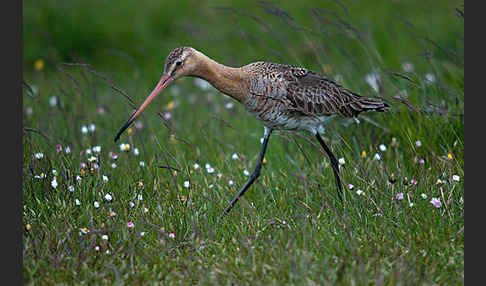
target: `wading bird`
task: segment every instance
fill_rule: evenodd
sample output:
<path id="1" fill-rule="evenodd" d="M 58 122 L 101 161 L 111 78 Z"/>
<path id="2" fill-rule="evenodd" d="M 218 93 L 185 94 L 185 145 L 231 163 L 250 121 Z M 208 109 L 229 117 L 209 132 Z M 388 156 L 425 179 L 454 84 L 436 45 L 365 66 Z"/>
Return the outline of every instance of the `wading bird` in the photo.
<path id="1" fill-rule="evenodd" d="M 363 111 L 388 111 L 388 105 L 381 101 L 361 96 L 337 84 L 323 75 L 300 67 L 266 62 L 255 62 L 239 68 L 228 67 L 217 62 L 191 47 L 180 47 L 172 51 L 166 58 L 163 75 L 155 88 L 138 109 L 131 116 L 118 132 L 115 138 L 115 143 L 126 128 L 137 118 L 153 99 L 167 87 L 170 83 L 179 78 L 185 76 L 197 77 L 205 80 L 221 92 L 231 97 L 244 105 L 247 111 L 263 123 L 264 127 L 264 137 L 258 162 L 249 179 L 233 199 L 224 212 L 229 212 L 238 200 L 259 176 L 270 136 L 273 130 L 305 130 L 310 132 L 314 135 L 329 157 L 334 174 L 339 198 L 342 202 L 342 187 L 339 175 L 339 167 L 337 159 L 325 143 L 320 135 L 324 132 L 324 124 L 326 120 L 334 116 L 347 117 L 355 117 Z"/>

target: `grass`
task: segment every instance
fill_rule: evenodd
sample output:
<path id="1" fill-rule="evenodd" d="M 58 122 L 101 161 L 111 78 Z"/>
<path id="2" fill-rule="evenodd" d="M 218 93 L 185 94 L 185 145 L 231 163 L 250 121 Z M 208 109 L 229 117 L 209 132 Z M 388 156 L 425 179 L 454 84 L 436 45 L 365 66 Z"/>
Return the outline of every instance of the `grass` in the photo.
<path id="1" fill-rule="evenodd" d="M 264 41 L 237 38 L 223 24 L 213 31 L 215 37 L 228 41 L 228 47 L 210 44 L 208 40 L 196 39 L 193 44 L 218 61 L 236 66 L 262 59 L 299 64 L 341 79 L 343 85 L 364 95 L 382 97 L 392 105 L 392 113 L 360 115 L 360 124 L 345 120 L 335 120 L 330 123 L 324 138 L 338 158 L 345 158 L 345 164 L 341 166 L 341 178 L 346 187 L 343 205 L 337 198 L 333 174 L 327 157 L 312 135 L 304 133 L 275 132 L 270 139 L 262 174 L 228 216 L 222 217 L 223 210 L 248 177 L 257 161 L 263 129 L 257 120 L 247 115 L 243 107 L 213 89 L 203 89 L 191 78 L 179 80 L 154 102 L 131 129 L 115 145 L 113 137 L 132 111 L 150 91 L 160 75 L 161 61 L 179 39 L 177 35 L 168 35 L 168 45 L 148 58 L 141 57 L 134 46 L 153 48 L 157 41 L 148 28 L 138 43 L 127 42 L 126 62 L 107 57 L 97 48 L 110 43 L 107 39 L 86 50 L 81 42 L 74 58 L 65 58 L 62 54 L 73 55 L 54 39 L 66 39 L 65 30 L 54 31 L 48 57 L 35 54 L 45 42 L 33 42 L 29 23 L 24 27 L 24 71 L 23 202 L 24 239 L 23 260 L 23 279 L 26 284 L 179 284 L 183 285 L 232 284 L 242 285 L 283 284 L 308 285 L 320 284 L 463 285 L 464 280 L 464 162 L 463 22 L 451 4 L 438 5 L 436 13 L 426 17 L 421 7 L 405 6 L 407 21 L 393 21 L 395 4 L 379 4 L 373 9 L 346 2 L 333 2 L 328 6 L 291 7 L 285 4 L 281 9 L 260 2 L 251 6 L 232 6 L 235 10 L 219 18 L 226 23 L 241 23 L 237 30 L 267 37 Z M 380 75 L 380 88 L 376 92 L 365 82 L 365 75 L 373 71 Z M 309 21 L 310 7 L 318 7 L 330 25 Z M 298 39 L 279 51 L 279 56 L 271 52 L 286 38 Z M 37 18 L 24 19 L 49 30 L 40 13 Z M 106 16 L 108 28 L 117 32 L 111 11 Z M 405 60 L 414 64 L 414 71 L 403 71 L 401 65 Z M 214 25 L 212 18 L 198 18 L 202 27 Z M 145 9 L 135 17 L 150 15 L 148 23 L 158 20 Z M 24 17 L 35 10 L 32 3 L 24 5 Z M 47 1 L 36 7 L 45 12 L 53 4 Z M 36 70 L 33 64 L 39 58 L 44 60 L 44 67 Z M 213 16 L 218 10 L 206 8 L 200 13 Z M 120 151 L 120 143 L 130 143 L 130 151 Z M 429 201 L 437 197 L 442 205 L 438 209 Z M 428 82 L 424 76 L 428 73 L 435 75 L 435 82 Z M 80 129 L 95 125 L 95 130 L 84 134 Z M 88 66 L 62 64 L 72 61 L 91 64 Z M 295 19 L 289 22 L 282 11 L 286 11 Z M 215 169 L 213 173 L 207 172 L 206 163 Z M 111 34 L 111 45 L 120 45 Z M 363 24 L 372 17 L 376 24 Z M 308 28 L 299 31 L 296 22 Z M 440 28 L 429 23 L 447 23 Z M 129 11 L 129 7 L 123 4 L 120 11 Z M 101 146 L 101 152 L 95 152 L 93 146 Z M 173 25 L 183 26 L 185 18 Z M 405 31 L 399 38 L 394 31 Z M 384 15 L 380 21 L 372 15 Z M 57 187 L 51 186 L 55 176 Z M 201 2 L 193 5 L 211 6 Z"/>

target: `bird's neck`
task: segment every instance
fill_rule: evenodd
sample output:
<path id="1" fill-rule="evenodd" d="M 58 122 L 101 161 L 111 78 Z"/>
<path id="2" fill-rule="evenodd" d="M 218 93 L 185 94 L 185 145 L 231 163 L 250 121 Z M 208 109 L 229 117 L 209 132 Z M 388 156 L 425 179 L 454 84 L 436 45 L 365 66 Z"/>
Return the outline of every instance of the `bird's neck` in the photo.
<path id="1" fill-rule="evenodd" d="M 209 82 L 213 86 L 221 92 L 235 99 L 240 102 L 242 102 L 244 95 L 243 89 L 244 85 L 244 74 L 240 68 L 235 68 L 223 65 L 215 61 L 201 53 L 198 54 L 200 68 L 197 69 L 193 76 L 201 78 Z"/>

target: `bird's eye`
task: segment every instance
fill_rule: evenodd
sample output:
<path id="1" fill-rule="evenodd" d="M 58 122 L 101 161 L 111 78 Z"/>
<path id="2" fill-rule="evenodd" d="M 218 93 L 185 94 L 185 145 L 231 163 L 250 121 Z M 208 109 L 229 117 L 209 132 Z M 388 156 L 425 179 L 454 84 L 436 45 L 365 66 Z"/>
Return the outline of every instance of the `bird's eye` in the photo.
<path id="1" fill-rule="evenodd" d="M 176 66 L 181 66 L 182 65 L 182 61 L 177 61 L 176 64 Z"/>

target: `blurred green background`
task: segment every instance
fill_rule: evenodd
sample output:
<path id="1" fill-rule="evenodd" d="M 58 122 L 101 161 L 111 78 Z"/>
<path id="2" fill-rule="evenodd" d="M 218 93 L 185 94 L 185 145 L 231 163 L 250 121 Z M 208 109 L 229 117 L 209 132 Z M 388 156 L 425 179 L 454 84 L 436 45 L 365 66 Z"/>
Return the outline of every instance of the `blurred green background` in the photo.
<path id="1" fill-rule="evenodd" d="M 402 62 L 409 61 L 414 63 L 418 72 L 426 72 L 428 63 L 423 61 L 424 55 L 431 55 L 434 60 L 450 60 L 449 50 L 463 52 L 463 21 L 457 14 L 457 9 L 463 9 L 463 1 L 343 1 L 280 1 L 276 2 L 254 1 L 161 1 L 150 0 L 130 1 L 89 0 L 79 1 L 30 1 L 23 3 L 23 65 L 24 73 L 33 72 L 35 60 L 44 59 L 47 63 L 80 61 L 89 63 L 102 70 L 115 74 L 132 73 L 135 66 L 141 77 L 152 82 L 159 78 L 166 55 L 174 48 L 185 45 L 195 47 L 215 59 L 228 65 L 238 66 L 261 60 L 303 65 L 318 71 L 330 73 L 345 73 L 350 69 L 365 73 L 378 66 L 399 70 Z M 333 69 L 326 68 L 325 64 L 334 64 Z"/>

